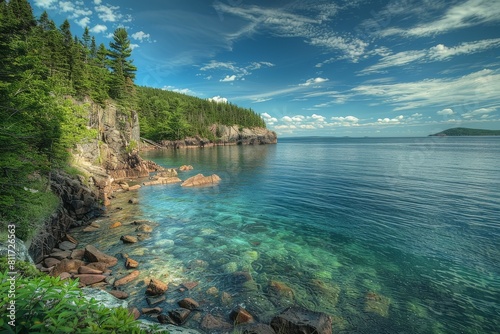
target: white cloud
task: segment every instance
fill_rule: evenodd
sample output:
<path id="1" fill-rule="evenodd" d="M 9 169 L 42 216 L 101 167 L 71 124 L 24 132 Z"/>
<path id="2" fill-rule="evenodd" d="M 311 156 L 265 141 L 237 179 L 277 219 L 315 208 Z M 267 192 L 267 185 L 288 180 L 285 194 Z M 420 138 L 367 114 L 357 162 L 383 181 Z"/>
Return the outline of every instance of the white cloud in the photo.
<path id="1" fill-rule="evenodd" d="M 343 55 L 344 56 L 336 58 L 332 58 L 328 61 L 331 62 L 337 60 L 345 59 L 350 60 L 353 62 L 358 62 L 360 58 L 364 55 L 369 44 L 361 39 L 352 38 L 348 38 L 340 36 L 336 33 L 329 33 L 327 34 L 321 35 L 311 38 L 308 43 L 315 46 L 325 47 L 329 49 L 342 51 Z"/>
<path id="2" fill-rule="evenodd" d="M 133 50 L 140 47 L 138 44 L 135 44 L 131 43 L 130 46 L 131 50 Z"/>
<path id="3" fill-rule="evenodd" d="M 215 96 L 211 98 L 208 98 L 209 101 L 219 103 L 226 103 L 228 102 L 227 98 L 226 98 L 219 96 Z"/>
<path id="4" fill-rule="evenodd" d="M 261 116 L 267 124 L 272 125 L 277 122 L 278 122 L 278 119 L 276 117 L 272 117 L 270 114 L 266 113 L 262 113 Z"/>
<path id="5" fill-rule="evenodd" d="M 292 118 L 289 116 L 283 116 L 281 119 L 282 121 L 287 122 L 293 122 Z"/>
<path id="6" fill-rule="evenodd" d="M 353 116 L 348 116 L 342 117 L 334 116 L 336 117 L 331 117 L 330 120 L 334 122 L 329 124 L 332 126 L 345 126 L 347 127 L 352 126 L 356 126 L 360 125 L 358 124 L 360 120 L 357 117 Z"/>
<path id="7" fill-rule="evenodd" d="M 115 22 L 119 20 L 123 17 L 118 11 L 120 7 L 119 6 L 115 6 L 97 5 L 95 8 L 98 14 L 98 17 L 105 22 Z"/>
<path id="8" fill-rule="evenodd" d="M 486 108 L 481 108 L 468 112 L 462 114 L 462 117 L 466 119 L 475 118 L 473 117 L 479 116 L 484 119 L 485 118 L 489 117 L 489 114 L 496 111 L 497 109 L 497 107 L 490 107 Z"/>
<path id="9" fill-rule="evenodd" d="M 88 26 L 90 22 L 90 18 L 88 17 L 84 17 L 79 20 L 77 20 L 75 21 L 77 25 L 78 25 L 83 28 L 87 27 Z"/>
<path id="10" fill-rule="evenodd" d="M 106 31 L 107 30 L 107 26 L 99 24 L 96 25 L 90 29 L 89 30 L 90 32 L 95 33 L 101 33 Z"/>
<path id="11" fill-rule="evenodd" d="M 446 33 L 453 30 L 475 26 L 482 24 L 496 22 L 500 21 L 500 7 L 497 1 L 487 0 L 469 0 L 458 4 L 449 6 L 446 12 L 438 19 L 432 22 L 426 22 L 409 29 L 393 28 L 389 28 L 383 31 L 382 35 L 387 36 L 396 34 L 400 35 L 420 37 Z"/>
<path id="12" fill-rule="evenodd" d="M 350 91 L 356 95 L 363 95 L 375 97 L 382 100 L 383 103 L 393 105 L 395 110 L 405 110 L 425 107 L 425 108 L 445 105 L 449 105 L 451 101 L 462 106 L 473 105 L 494 101 L 500 103 L 500 71 L 485 69 L 457 78 L 451 78 L 429 79 L 413 82 L 405 82 L 390 84 L 366 84 L 355 87 Z"/>
<path id="13" fill-rule="evenodd" d="M 315 114 L 314 114 L 311 116 L 309 117 L 313 119 L 316 121 L 321 122 L 325 122 L 326 118 L 323 116 Z"/>
<path id="14" fill-rule="evenodd" d="M 211 62 L 205 65 L 200 68 L 201 71 L 222 70 L 228 70 L 234 73 L 233 75 L 227 75 L 225 79 L 220 81 L 233 81 L 237 79 L 244 80 L 244 77 L 252 74 L 252 71 L 261 69 L 265 67 L 271 67 L 275 65 L 269 62 L 251 62 L 250 64 L 243 66 L 239 66 L 232 62 L 221 62 L 213 60 Z M 231 80 L 231 77 L 235 78 Z"/>
<path id="15" fill-rule="evenodd" d="M 236 75 L 230 75 L 232 76 L 226 75 L 226 77 L 225 78 L 218 80 L 221 82 L 231 82 L 236 80 Z"/>
<path id="16" fill-rule="evenodd" d="M 100 5 L 102 2 L 102 0 L 94 0 L 94 4 L 96 5 Z"/>
<path id="17" fill-rule="evenodd" d="M 187 88 L 177 88 L 173 86 L 164 86 L 160 89 L 165 90 L 167 90 L 183 94 L 188 95 L 196 95 L 194 92 Z M 139 47 L 138 45 L 137 47 Z"/>
<path id="18" fill-rule="evenodd" d="M 446 116 L 448 115 L 452 115 L 456 113 L 450 108 L 446 108 L 444 109 L 443 109 L 437 112 L 438 115 Z"/>
<path id="19" fill-rule="evenodd" d="M 319 84 L 328 81 L 328 79 L 319 77 L 315 78 L 308 79 L 305 83 L 300 84 L 300 86 L 309 86 L 313 84 Z"/>
<path id="20" fill-rule="evenodd" d="M 142 42 L 143 42 L 144 39 L 149 40 L 150 38 L 150 34 L 145 33 L 142 31 L 138 31 L 140 32 L 133 33 L 131 36 L 133 39 L 138 40 Z"/>
<path id="21" fill-rule="evenodd" d="M 389 118 L 378 119 L 377 122 L 378 124 L 387 125 L 393 125 L 402 123 L 404 116 L 402 115 L 400 115 L 396 117 L 391 119 Z"/>
<path id="22" fill-rule="evenodd" d="M 438 61 L 448 60 L 449 58 L 463 54 L 471 54 L 481 52 L 493 48 L 500 47 L 500 38 L 495 39 L 489 39 L 471 42 L 462 43 L 453 47 L 448 47 L 442 44 L 439 44 L 428 49 L 418 50 L 411 50 L 387 55 L 381 58 L 379 62 L 376 64 L 366 68 L 360 73 L 366 73 L 379 71 L 391 67 L 402 66 L 416 62 L 424 63 Z"/>
<path id="23" fill-rule="evenodd" d="M 54 5 L 56 4 L 58 0 L 34 0 L 35 5 L 38 7 L 46 9 L 54 9 L 55 7 Z"/>

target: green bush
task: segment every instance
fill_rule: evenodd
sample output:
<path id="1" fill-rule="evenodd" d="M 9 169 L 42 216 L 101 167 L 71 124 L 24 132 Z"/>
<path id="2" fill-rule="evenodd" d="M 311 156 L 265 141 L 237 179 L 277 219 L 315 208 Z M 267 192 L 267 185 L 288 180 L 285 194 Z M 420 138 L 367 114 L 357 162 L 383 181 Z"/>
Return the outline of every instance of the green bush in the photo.
<path id="1" fill-rule="evenodd" d="M 47 276 L 34 278 L 16 277 L 15 286 L 15 295 L 13 299 L 9 272 L 5 271 L 0 274 L 0 312 L 2 316 L 0 320 L 0 329 L 5 333 L 144 333 L 148 332 L 138 327 L 139 322 L 135 321 L 127 309 L 121 308 L 108 309 L 102 306 L 94 299 L 88 300 L 83 297 L 83 293 L 78 287 L 78 280 L 69 280 L 61 281 L 60 278 Z M 8 307 L 11 301 L 15 299 L 15 327 L 9 325 L 8 315 L 10 311 Z"/>

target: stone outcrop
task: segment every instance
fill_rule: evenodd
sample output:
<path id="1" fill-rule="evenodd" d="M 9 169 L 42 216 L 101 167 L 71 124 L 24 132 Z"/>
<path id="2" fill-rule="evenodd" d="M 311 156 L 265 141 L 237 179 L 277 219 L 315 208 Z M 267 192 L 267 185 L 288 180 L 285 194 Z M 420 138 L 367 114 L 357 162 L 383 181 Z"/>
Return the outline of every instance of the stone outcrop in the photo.
<path id="1" fill-rule="evenodd" d="M 257 127 L 253 128 L 241 128 L 236 125 L 230 126 L 217 124 L 213 124 L 209 129 L 217 140 L 212 141 L 207 138 L 203 138 L 199 136 L 185 138 L 184 140 L 170 141 L 161 141 L 160 143 L 163 147 L 176 149 L 190 147 L 201 147 L 219 145 L 252 145 L 273 144 L 277 144 L 277 136 L 275 132 L 262 128 Z"/>
<path id="2" fill-rule="evenodd" d="M 194 176 L 189 178 L 182 183 L 181 186 L 186 187 L 202 186 L 218 184 L 221 180 L 219 176 L 215 174 L 206 177 L 202 174 L 198 174 Z"/>
<path id="3" fill-rule="evenodd" d="M 271 320 L 271 327 L 274 329 L 276 333 L 299 334 L 332 334 L 332 318 L 324 313 L 316 312 L 305 309 L 294 307 L 292 307 L 287 309 L 282 313 Z"/>

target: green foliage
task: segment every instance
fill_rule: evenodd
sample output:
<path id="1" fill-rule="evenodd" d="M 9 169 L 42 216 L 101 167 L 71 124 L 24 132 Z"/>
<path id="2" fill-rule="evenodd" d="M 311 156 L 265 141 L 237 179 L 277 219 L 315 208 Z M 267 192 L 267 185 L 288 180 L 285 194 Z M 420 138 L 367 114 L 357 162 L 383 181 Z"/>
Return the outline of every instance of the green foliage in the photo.
<path id="1" fill-rule="evenodd" d="M 133 319 L 127 309 L 119 308 L 109 309 L 99 305 L 97 301 L 93 299 L 89 301 L 84 298 L 82 292 L 78 287 L 78 280 L 68 280 L 62 281 L 57 277 L 43 276 L 45 277 L 28 278 L 16 277 L 15 303 L 16 309 L 16 326 L 12 327 L 7 322 L 7 317 L 1 317 L 0 326 L 6 333 L 147 333 L 138 327 L 138 322 Z M 10 278 L 6 270 L 0 274 L 0 310 L 2 314 L 8 314 L 7 306 L 10 301 L 9 294 L 10 282 L 6 279 Z"/>
<path id="2" fill-rule="evenodd" d="M 15 263 L 15 269 L 16 273 L 22 277 L 29 278 L 42 277 L 46 276 L 46 274 L 38 270 L 35 266 L 28 262 L 16 260 Z M 0 256 L 0 273 L 4 272 L 9 271 L 8 260 L 6 256 Z"/>
<path id="3" fill-rule="evenodd" d="M 261 117 L 251 109 L 242 108 L 229 103 L 217 103 L 191 96 L 164 90 L 145 87 L 137 87 L 138 108 L 142 135 L 147 138 L 154 140 L 176 140 L 197 135 L 210 139 L 215 140 L 213 133 L 209 131 L 209 127 L 214 124 L 231 125 L 237 125 L 241 128 L 266 127 L 265 123 Z"/>

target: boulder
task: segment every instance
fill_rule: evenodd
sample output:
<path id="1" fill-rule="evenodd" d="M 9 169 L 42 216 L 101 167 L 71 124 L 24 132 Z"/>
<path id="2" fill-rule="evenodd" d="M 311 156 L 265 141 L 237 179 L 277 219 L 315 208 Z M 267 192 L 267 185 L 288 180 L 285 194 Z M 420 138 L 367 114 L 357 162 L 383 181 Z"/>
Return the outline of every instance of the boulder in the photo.
<path id="1" fill-rule="evenodd" d="M 158 304 L 166 300 L 166 297 L 163 295 L 156 297 L 147 297 L 146 300 L 148 304 L 148 305 L 153 306 Z"/>
<path id="2" fill-rule="evenodd" d="M 76 248 L 77 246 L 78 245 L 74 243 L 69 241 L 62 241 L 58 246 L 58 248 L 64 251 L 70 251 Z"/>
<path id="3" fill-rule="evenodd" d="M 78 271 L 78 268 L 85 264 L 84 262 L 79 260 L 63 259 L 51 270 L 50 275 L 55 277 L 60 275 L 62 272 L 75 273 Z"/>
<path id="4" fill-rule="evenodd" d="M 276 333 L 299 334 L 332 334 L 332 318 L 324 313 L 316 312 L 296 307 L 292 307 L 287 309 L 279 315 L 273 318 L 270 325 Z"/>
<path id="5" fill-rule="evenodd" d="M 43 259 L 43 265 L 47 268 L 49 268 L 55 266 L 60 263 L 60 261 L 62 260 L 51 257 L 50 257 Z"/>
<path id="6" fill-rule="evenodd" d="M 150 225 L 146 224 L 140 224 L 136 229 L 137 232 L 151 233 L 153 230 L 153 229 Z"/>
<path id="7" fill-rule="evenodd" d="M 93 262 L 85 265 L 88 268 L 95 269 L 100 271 L 103 272 L 107 270 L 108 270 L 108 264 L 101 262 Z"/>
<path id="8" fill-rule="evenodd" d="M 129 186 L 128 190 L 131 191 L 136 190 L 142 187 L 140 186 L 142 185 L 136 184 L 138 185 L 130 186 Z"/>
<path id="9" fill-rule="evenodd" d="M 195 299 L 189 298 L 184 298 L 178 302 L 178 305 L 183 308 L 191 310 L 197 309 L 199 307 L 199 303 L 194 300 Z"/>
<path id="10" fill-rule="evenodd" d="M 154 296 L 164 294 L 167 290 L 168 288 L 168 284 L 161 281 L 153 277 L 150 281 L 146 290 L 146 294 Z"/>
<path id="11" fill-rule="evenodd" d="M 49 255 L 52 258 L 54 258 L 58 260 L 61 260 L 65 258 L 70 258 L 71 256 L 71 251 L 67 250 L 65 251 L 58 251 L 54 252 Z"/>
<path id="12" fill-rule="evenodd" d="M 126 301 L 117 299 L 117 298 L 105 291 L 100 289 L 90 288 L 86 287 L 81 289 L 84 298 L 90 301 L 93 298 L 98 301 L 99 304 L 107 308 L 115 308 L 119 307 L 128 308 L 128 304 Z"/>
<path id="13" fill-rule="evenodd" d="M 183 165 L 179 167 L 179 171 L 186 171 L 193 170 L 193 166 L 189 165 Z"/>
<path id="14" fill-rule="evenodd" d="M 141 312 L 144 314 L 160 313 L 162 312 L 162 308 L 158 307 L 153 307 L 155 308 L 142 308 Z"/>
<path id="15" fill-rule="evenodd" d="M 123 291 L 117 290 L 112 290 L 108 292 L 110 293 L 110 294 L 119 299 L 125 299 L 129 297 L 129 294 Z"/>
<path id="16" fill-rule="evenodd" d="M 90 285 L 104 281 L 104 279 L 107 277 L 103 275 L 93 274 L 78 274 L 73 276 L 75 277 L 73 278 L 78 278 L 80 282 L 81 283 L 85 285 Z"/>
<path id="17" fill-rule="evenodd" d="M 139 310 L 138 309 L 134 307 L 135 308 L 129 308 L 129 314 L 131 314 L 134 318 L 134 320 L 137 320 L 140 316 L 141 315 Z"/>
<path id="18" fill-rule="evenodd" d="M 143 185 L 146 186 L 156 185 L 171 184 L 181 182 L 183 181 L 180 178 L 176 177 L 159 177 L 159 178 L 149 181 L 143 182 Z"/>
<path id="19" fill-rule="evenodd" d="M 264 324 L 259 323 L 255 323 L 253 324 L 248 324 L 240 326 L 237 327 L 238 333 L 245 334 L 276 334 L 276 333 L 271 326 Z"/>
<path id="20" fill-rule="evenodd" d="M 114 286 L 116 287 L 127 284 L 128 283 L 134 280 L 139 276 L 140 273 L 137 269 L 129 274 L 119 279 L 114 282 Z"/>
<path id="21" fill-rule="evenodd" d="M 81 266 L 78 270 L 78 273 L 81 274 L 101 274 L 104 272 L 101 270 L 89 267 L 84 265 L 85 266 Z"/>
<path id="22" fill-rule="evenodd" d="M 85 252 L 84 257 L 90 262 L 100 262 L 105 263 L 110 267 L 115 265 L 118 263 L 118 259 L 115 257 L 106 254 L 97 249 L 95 246 L 91 245 L 87 245 L 85 248 Z"/>
<path id="23" fill-rule="evenodd" d="M 85 249 L 81 248 L 83 249 L 76 249 L 72 251 L 69 257 L 71 259 L 83 260 L 84 258 L 85 253 Z"/>
<path id="24" fill-rule="evenodd" d="M 110 227 L 110 229 L 116 228 L 122 226 L 122 223 L 118 221 L 116 222 L 114 222 Z"/>
<path id="25" fill-rule="evenodd" d="M 198 174 L 194 176 L 189 178 L 181 184 L 181 186 L 186 187 L 202 186 L 209 185 L 213 185 L 217 184 L 221 181 L 220 177 L 215 174 L 206 177 L 202 174 Z"/>

